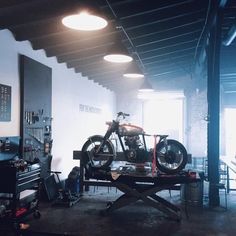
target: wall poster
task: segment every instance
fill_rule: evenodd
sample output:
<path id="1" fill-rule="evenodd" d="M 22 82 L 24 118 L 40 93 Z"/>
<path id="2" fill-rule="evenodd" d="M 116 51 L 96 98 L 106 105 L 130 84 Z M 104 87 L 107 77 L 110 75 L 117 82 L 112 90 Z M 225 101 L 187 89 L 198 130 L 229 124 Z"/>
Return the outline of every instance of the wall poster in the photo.
<path id="1" fill-rule="evenodd" d="M 0 122 L 3 121 L 11 121 L 11 86 L 7 86 L 7 85 L 0 84 Z"/>

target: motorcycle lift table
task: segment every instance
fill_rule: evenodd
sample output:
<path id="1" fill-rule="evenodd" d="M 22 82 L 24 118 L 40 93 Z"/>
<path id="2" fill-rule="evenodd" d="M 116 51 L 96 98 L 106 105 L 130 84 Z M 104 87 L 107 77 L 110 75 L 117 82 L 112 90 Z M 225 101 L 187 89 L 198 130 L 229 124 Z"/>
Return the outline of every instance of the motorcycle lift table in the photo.
<path id="1" fill-rule="evenodd" d="M 109 202 L 106 209 L 102 211 L 102 215 L 106 215 L 115 210 L 119 209 L 137 201 L 142 200 L 146 204 L 155 208 L 166 215 L 169 218 L 173 220 L 180 221 L 181 219 L 181 209 L 177 206 L 163 198 L 157 195 L 157 193 L 163 190 L 180 190 L 180 184 L 186 184 L 200 181 L 200 178 L 192 177 L 188 171 L 182 171 L 177 174 L 168 175 L 161 173 L 157 173 L 153 176 L 152 172 L 140 171 L 128 171 L 126 167 L 124 172 L 120 166 L 124 166 L 124 161 L 113 161 L 109 170 L 95 169 L 88 165 L 87 159 L 84 155 L 78 157 L 78 153 L 76 154 L 77 158 L 73 159 L 80 159 L 80 192 L 83 192 L 84 188 L 88 190 L 88 186 L 102 186 L 115 187 L 124 193 L 113 202 Z"/>
<path id="2" fill-rule="evenodd" d="M 185 184 L 195 182 L 199 179 L 194 179 L 188 176 L 188 172 L 184 172 L 174 175 L 166 175 L 164 174 L 153 177 L 151 176 L 145 176 L 122 174 L 115 180 L 107 176 L 106 179 L 110 181 L 112 185 L 124 193 L 113 202 L 109 202 L 106 209 L 101 212 L 104 216 L 116 210 L 133 203 L 139 200 L 141 200 L 146 204 L 155 208 L 166 215 L 169 218 L 177 221 L 181 221 L 181 209 L 177 206 L 163 198 L 157 195 L 157 193 L 163 190 L 167 190 L 179 189 L 179 184 Z M 98 175 L 94 175 L 93 177 L 99 177 Z M 112 173 L 107 175 L 112 175 Z"/>

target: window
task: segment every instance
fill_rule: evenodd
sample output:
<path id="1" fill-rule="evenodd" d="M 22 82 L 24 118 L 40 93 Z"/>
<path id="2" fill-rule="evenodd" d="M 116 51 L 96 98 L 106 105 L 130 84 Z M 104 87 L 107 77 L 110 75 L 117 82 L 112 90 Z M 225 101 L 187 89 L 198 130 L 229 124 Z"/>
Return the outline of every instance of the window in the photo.
<path id="1" fill-rule="evenodd" d="M 175 139 L 183 143 L 184 136 L 183 132 L 184 124 L 184 98 L 168 98 L 168 97 L 164 99 L 155 99 L 149 100 L 144 103 L 144 113 L 143 117 L 144 129 L 147 134 L 168 134 L 170 139 Z"/>

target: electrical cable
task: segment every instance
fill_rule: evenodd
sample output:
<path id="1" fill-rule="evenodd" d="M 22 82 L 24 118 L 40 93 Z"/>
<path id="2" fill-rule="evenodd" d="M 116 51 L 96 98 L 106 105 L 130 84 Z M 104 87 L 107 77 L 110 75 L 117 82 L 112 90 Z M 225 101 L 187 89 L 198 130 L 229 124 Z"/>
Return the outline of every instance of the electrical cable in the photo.
<path id="1" fill-rule="evenodd" d="M 119 23 L 119 26 L 115 27 L 118 29 L 121 29 L 124 34 L 128 40 L 133 50 L 133 52 L 137 57 L 143 69 L 145 69 L 145 67 L 142 61 L 142 60 L 139 55 L 136 49 L 136 48 L 128 34 L 122 25 Z M 120 21 L 117 16 L 111 5 L 108 0 L 106 0 L 106 2 L 113 15 L 117 21 L 120 22 Z"/>
<path id="2" fill-rule="evenodd" d="M 207 13 L 205 19 L 204 25 L 200 35 L 195 49 L 194 56 L 193 65 L 196 61 L 197 53 L 198 48 L 204 32 L 207 25 L 207 22 L 209 17 L 211 2 L 211 0 L 209 0 L 208 3 Z"/>

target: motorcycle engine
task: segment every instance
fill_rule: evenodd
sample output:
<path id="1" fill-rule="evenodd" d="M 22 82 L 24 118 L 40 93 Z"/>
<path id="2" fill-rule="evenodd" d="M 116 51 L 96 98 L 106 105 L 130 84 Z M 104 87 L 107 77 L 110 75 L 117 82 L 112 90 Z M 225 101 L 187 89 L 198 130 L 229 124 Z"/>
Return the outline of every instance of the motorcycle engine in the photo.
<path id="1" fill-rule="evenodd" d="M 145 162 L 146 157 L 144 147 L 141 141 L 139 136 L 138 135 L 136 136 L 124 136 L 125 145 L 129 148 L 127 150 L 126 148 L 126 153 L 127 161 L 134 163 L 140 163 Z"/>

